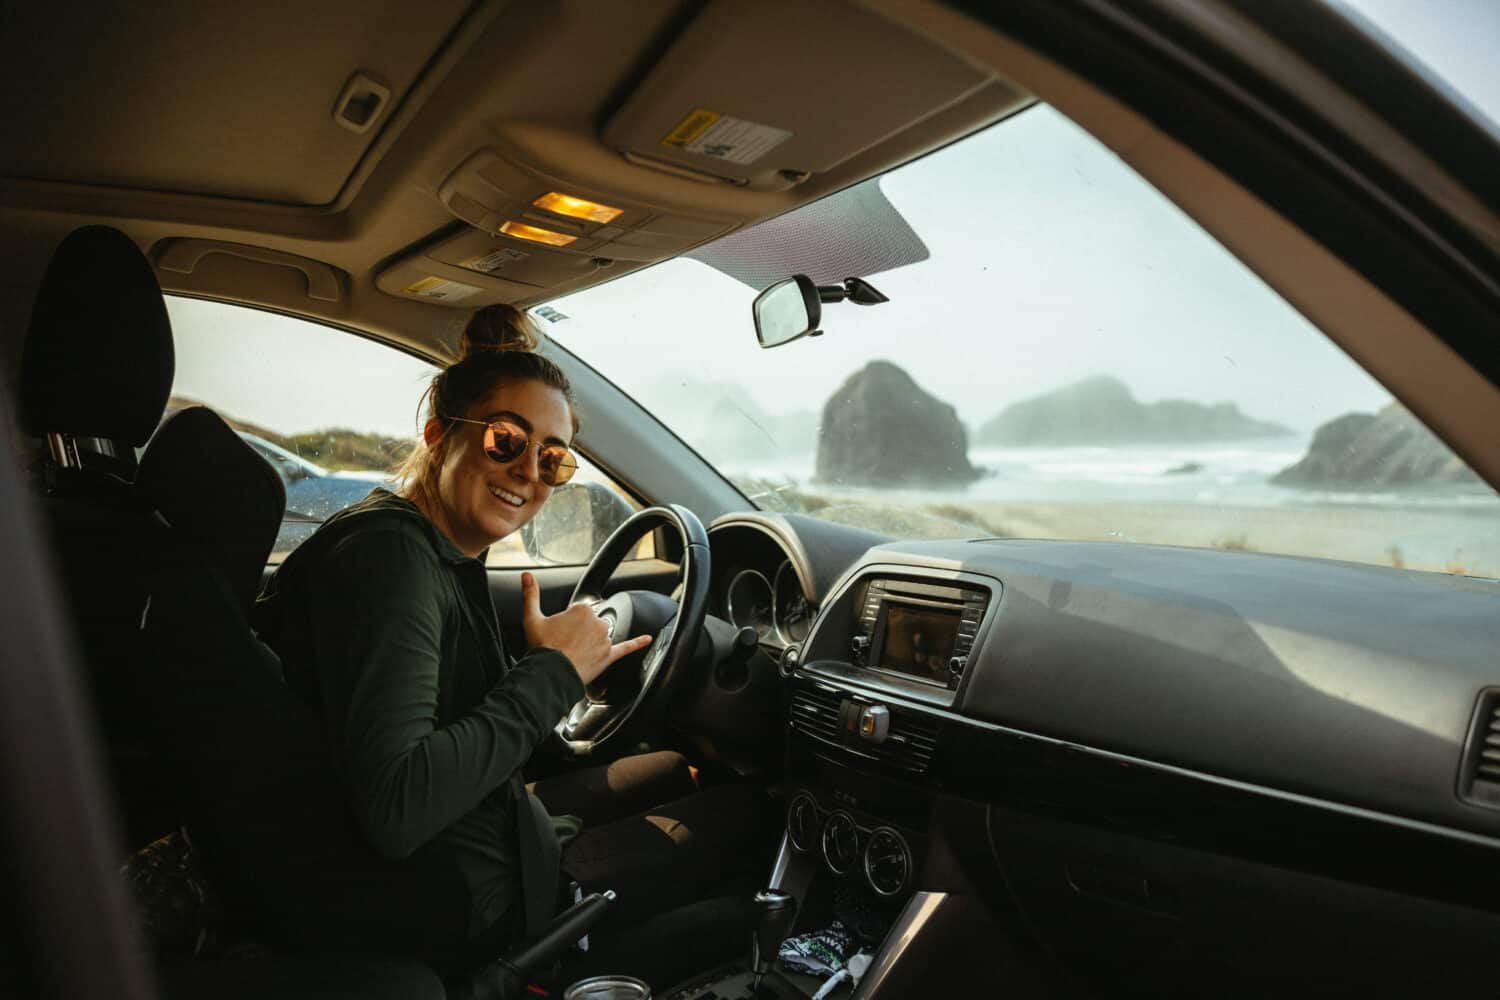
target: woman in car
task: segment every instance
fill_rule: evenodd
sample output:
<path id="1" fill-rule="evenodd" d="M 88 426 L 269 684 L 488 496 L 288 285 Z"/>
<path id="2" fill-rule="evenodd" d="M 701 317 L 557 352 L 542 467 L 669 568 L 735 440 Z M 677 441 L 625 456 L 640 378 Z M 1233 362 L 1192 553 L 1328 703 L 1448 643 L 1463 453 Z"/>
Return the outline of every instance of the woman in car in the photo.
<path id="1" fill-rule="evenodd" d="M 380 490 L 331 518 L 281 565 L 261 601 L 271 641 L 283 659 L 287 682 L 322 712 L 336 771 L 366 839 L 386 860 L 421 858 L 458 867 L 469 896 L 468 955 L 475 961 L 496 956 L 519 937 L 524 922 L 516 811 L 528 806 L 518 787 L 520 770 L 589 683 L 612 663 L 649 645 L 649 636 L 612 643 L 606 624 L 582 604 L 550 616 L 541 613 L 538 586 L 530 572 L 522 575 L 526 653 L 512 662 L 503 649 L 482 558 L 488 546 L 522 527 L 577 467 L 570 445 L 580 421 L 563 371 L 535 351 L 536 336 L 522 315 L 507 306 L 479 312 L 464 333 L 462 359 L 437 375 L 430 386 L 423 443 L 403 468 L 399 492 Z M 745 811 L 714 790 L 684 798 L 694 787 L 684 760 L 676 754 L 653 754 L 617 762 L 608 775 L 577 773 L 541 785 L 537 795 L 597 823 L 671 797 L 680 801 L 657 812 L 691 836 L 650 837 L 643 855 L 642 819 L 594 829 L 570 869 L 590 888 L 615 888 L 635 917 L 684 902 L 712 878 L 727 858 L 745 852 L 747 833 L 733 829 Z M 564 842 L 580 830 L 577 816 L 560 816 L 551 824 Z"/>

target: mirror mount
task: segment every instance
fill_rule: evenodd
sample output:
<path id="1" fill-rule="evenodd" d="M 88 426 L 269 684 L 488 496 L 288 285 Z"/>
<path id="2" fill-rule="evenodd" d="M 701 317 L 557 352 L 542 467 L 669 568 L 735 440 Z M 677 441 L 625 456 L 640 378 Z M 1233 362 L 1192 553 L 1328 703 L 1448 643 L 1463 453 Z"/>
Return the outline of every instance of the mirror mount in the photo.
<path id="1" fill-rule="evenodd" d="M 815 286 L 821 303 L 833 303 L 849 301 L 857 305 L 868 306 L 880 304 L 890 301 L 887 297 L 868 282 L 858 277 L 848 277 L 840 284 Z"/>
<path id="2" fill-rule="evenodd" d="M 846 278 L 841 284 L 817 286 L 807 275 L 797 274 L 766 287 L 753 302 L 752 311 L 757 338 L 762 348 L 776 347 L 805 336 L 820 336 L 823 331 L 819 328 L 823 303 L 850 301 L 860 305 L 874 305 L 889 301 L 887 297 L 861 278 L 855 277 Z"/>

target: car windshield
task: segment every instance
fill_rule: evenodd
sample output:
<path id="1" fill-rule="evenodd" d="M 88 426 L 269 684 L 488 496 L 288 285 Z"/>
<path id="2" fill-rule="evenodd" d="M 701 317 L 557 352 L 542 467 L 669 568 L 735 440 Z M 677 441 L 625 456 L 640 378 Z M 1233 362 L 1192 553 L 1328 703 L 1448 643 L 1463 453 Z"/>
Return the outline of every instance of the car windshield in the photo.
<path id="1" fill-rule="evenodd" d="M 1316 328 L 1106 148 L 1051 108 L 1037 107 L 872 181 L 677 259 L 551 303 L 537 311 L 550 335 L 616 382 L 766 510 L 802 512 L 900 537 L 1008 536 L 1115 540 L 1297 554 L 1478 575 L 1500 575 L 1500 498 Z M 766 351 L 756 344 L 750 305 L 761 288 L 798 271 L 823 284 L 858 275 L 890 299 L 883 305 L 824 304 L 821 334 Z"/>

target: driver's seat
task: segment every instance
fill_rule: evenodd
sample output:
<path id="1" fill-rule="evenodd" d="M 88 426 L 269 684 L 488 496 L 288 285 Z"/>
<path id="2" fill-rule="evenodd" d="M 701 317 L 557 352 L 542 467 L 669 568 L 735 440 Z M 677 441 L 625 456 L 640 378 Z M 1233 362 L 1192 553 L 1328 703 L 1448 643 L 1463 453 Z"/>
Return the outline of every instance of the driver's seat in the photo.
<path id="1" fill-rule="evenodd" d="M 225 905 L 224 930 L 273 945 L 280 954 L 252 961 L 184 961 L 162 970 L 173 996 L 445 997 L 443 985 L 422 962 L 370 954 L 411 955 L 425 933 L 437 939 L 460 940 L 467 914 L 461 906 L 445 912 L 441 900 L 464 897 L 442 873 L 373 865 L 334 782 L 314 718 L 281 682 L 279 661 L 250 630 L 248 614 L 284 508 L 284 490 L 278 475 L 211 410 L 197 407 L 180 411 L 164 422 L 142 457 L 134 488 L 139 504 L 163 521 L 160 569 L 145 580 L 148 601 L 141 619 L 142 676 L 164 782 L 175 790 L 195 851 Z M 412 939 L 380 940 L 382 905 L 395 891 L 423 918 Z"/>

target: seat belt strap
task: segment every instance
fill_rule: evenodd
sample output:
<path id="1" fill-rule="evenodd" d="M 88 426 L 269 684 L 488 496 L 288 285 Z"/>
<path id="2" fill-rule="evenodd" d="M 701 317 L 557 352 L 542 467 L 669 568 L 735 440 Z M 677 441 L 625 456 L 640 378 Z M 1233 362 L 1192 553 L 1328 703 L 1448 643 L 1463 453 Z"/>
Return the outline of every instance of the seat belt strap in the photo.
<path id="1" fill-rule="evenodd" d="M 550 817 L 543 804 L 527 791 L 519 775 L 513 775 L 510 782 L 517 828 L 517 838 L 525 921 L 524 942 L 531 943 L 550 925 L 556 908 L 559 876 L 562 850 Z"/>

